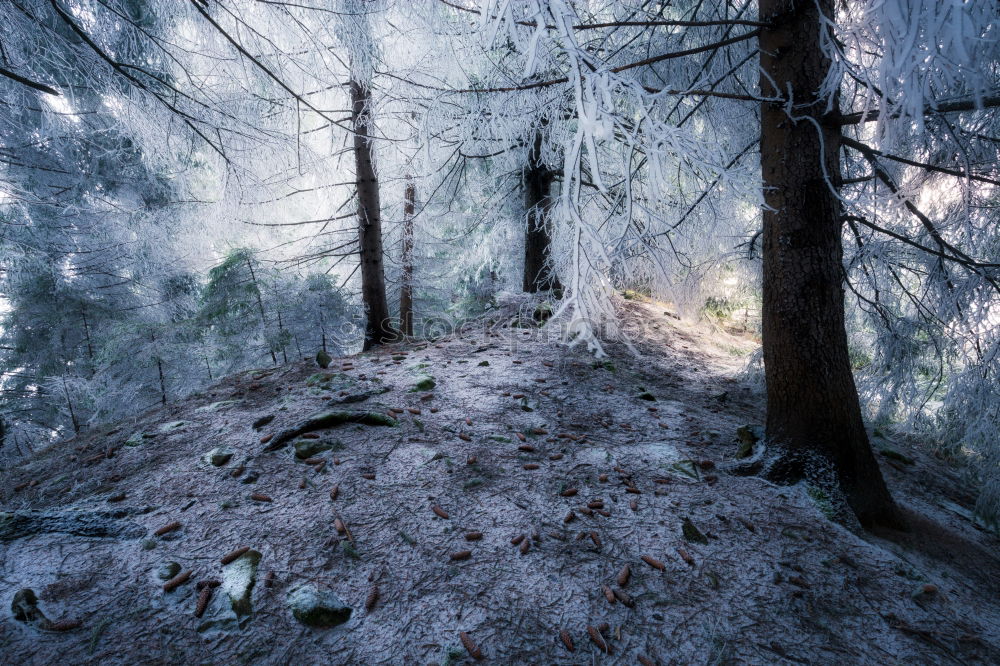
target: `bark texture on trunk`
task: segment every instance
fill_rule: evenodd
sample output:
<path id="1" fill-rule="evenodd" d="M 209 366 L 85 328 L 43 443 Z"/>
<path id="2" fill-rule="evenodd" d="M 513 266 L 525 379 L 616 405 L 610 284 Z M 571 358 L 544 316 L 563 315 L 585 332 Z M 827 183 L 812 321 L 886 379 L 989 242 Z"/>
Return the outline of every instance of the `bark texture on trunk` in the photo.
<path id="1" fill-rule="evenodd" d="M 766 207 L 763 216 L 763 349 L 767 390 L 766 440 L 782 455 L 766 473 L 775 481 L 789 483 L 804 479 L 835 479 L 862 525 L 901 526 L 900 514 L 888 491 L 867 436 L 849 360 L 844 311 L 841 209 L 826 180 L 839 181 L 840 130 L 835 120 L 836 104 L 829 115 L 817 92 L 831 65 L 820 49 L 820 11 L 832 17 L 834 0 L 760 0 L 760 19 L 769 23 L 760 33 L 761 93 L 766 97 L 792 98 L 792 120 L 781 103 L 764 103 L 761 108 L 761 164 Z"/>
<path id="2" fill-rule="evenodd" d="M 354 148 L 358 201 L 360 264 L 362 295 L 367 317 L 364 344 L 364 350 L 389 341 L 395 337 L 389 318 L 385 287 L 381 225 L 379 184 L 375 173 L 373 147 L 371 139 L 371 103 L 370 88 L 357 81 L 351 80 L 350 85 L 354 134 Z"/>
<path id="3" fill-rule="evenodd" d="M 413 336 L 413 232 L 413 218 L 415 210 L 416 188 L 407 176 L 407 183 L 404 190 L 402 268 L 402 274 L 400 296 L 400 329 L 404 335 Z"/>
<path id="4" fill-rule="evenodd" d="M 524 201 L 527 217 L 523 280 L 523 291 L 531 293 L 560 288 L 558 280 L 549 270 L 548 261 L 550 255 L 551 237 L 548 219 L 552 203 L 552 184 L 554 180 L 554 173 L 541 161 L 542 135 L 540 131 L 535 134 L 532 146 L 528 155 L 528 162 L 523 174 Z"/>

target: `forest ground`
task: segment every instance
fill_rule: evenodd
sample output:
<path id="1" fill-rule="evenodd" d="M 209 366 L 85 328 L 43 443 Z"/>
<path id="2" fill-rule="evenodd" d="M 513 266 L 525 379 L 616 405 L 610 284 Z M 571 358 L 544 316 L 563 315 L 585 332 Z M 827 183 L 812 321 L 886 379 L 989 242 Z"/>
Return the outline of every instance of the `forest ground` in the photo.
<path id="1" fill-rule="evenodd" d="M 1000 663 L 1000 539 L 969 520 L 971 497 L 958 471 L 911 442 L 875 439 L 886 476 L 914 526 L 908 534 L 867 534 L 828 520 L 822 495 L 725 473 L 738 450 L 737 428 L 762 422 L 763 401 L 758 389 L 740 377 L 755 342 L 737 333 L 681 321 L 656 303 L 628 301 L 621 306 L 639 355 L 613 343 L 607 363 L 557 343 L 553 326 L 531 326 L 531 305 L 500 310 L 471 327 L 432 342 L 397 344 L 333 362 L 324 372 L 311 360 L 233 376 L 198 395 L 40 452 L 0 477 L 0 649 L 6 663 L 247 663 L 452 664 L 472 661 L 459 634 L 464 631 L 489 663 L 632 664 L 642 656 L 658 664 L 791 663 Z M 395 427 L 352 424 L 318 430 L 295 442 L 333 446 L 307 463 L 295 458 L 292 442 L 268 453 L 263 437 L 302 428 L 310 415 L 332 409 L 395 415 Z M 353 610 L 345 625 L 322 629 L 305 626 L 291 615 L 285 596 L 303 582 L 334 593 Z M 242 545 L 261 553 L 258 570 L 247 581 L 250 615 L 236 616 L 225 591 L 231 584 L 220 558 Z M 59 625 L 15 620 L 9 604 L 22 587 L 39 595 L 38 609 Z M 223 578 L 202 617 L 195 617 L 199 581 Z M 168 593 L 158 573 L 169 562 L 194 575 Z M 229 448 L 233 459 L 218 468 L 202 458 L 214 447 Z M 153 532 L 175 520 L 181 527 L 157 537 Z M 588 625 L 611 650 L 603 654 Z"/>

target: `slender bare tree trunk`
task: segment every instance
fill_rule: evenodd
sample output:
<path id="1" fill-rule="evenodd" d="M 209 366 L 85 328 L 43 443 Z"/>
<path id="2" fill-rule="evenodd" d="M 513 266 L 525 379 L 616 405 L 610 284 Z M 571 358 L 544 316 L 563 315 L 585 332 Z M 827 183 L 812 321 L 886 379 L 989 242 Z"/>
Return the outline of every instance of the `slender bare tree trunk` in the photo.
<path id="1" fill-rule="evenodd" d="M 246 261 L 254 287 L 254 291 L 259 310 L 259 312 L 262 322 L 262 330 L 266 332 L 267 322 L 264 308 L 260 291 L 260 286 L 256 278 L 255 272 L 249 257 L 247 257 Z M 272 358 L 273 365 L 277 365 L 277 358 L 274 350 L 269 348 L 269 352 Z"/>
<path id="2" fill-rule="evenodd" d="M 367 317 L 364 344 L 364 350 L 391 340 L 395 337 L 389 318 L 384 275 L 379 184 L 375 173 L 373 147 L 371 139 L 371 102 L 370 87 L 352 79 L 349 84 L 351 93 L 358 204 L 362 297 L 365 305 Z"/>
<path id="3" fill-rule="evenodd" d="M 542 134 L 540 130 L 535 133 L 532 146 L 528 155 L 528 160 L 523 176 L 524 202 L 527 218 L 523 280 L 523 291 L 531 293 L 560 288 L 557 277 L 552 274 L 548 262 L 550 254 L 551 238 L 549 220 L 549 213 L 552 206 L 552 184 L 554 180 L 554 174 L 541 160 Z"/>
<path id="4" fill-rule="evenodd" d="M 413 337 L 413 252 L 413 218 L 415 210 L 416 189 L 411 177 L 407 175 L 407 181 L 404 192 L 402 266 L 402 276 L 400 296 L 400 326 L 402 334 Z"/>
<path id="5" fill-rule="evenodd" d="M 155 333 L 151 333 L 151 341 L 154 346 L 154 352 L 156 352 L 156 361 L 161 392 L 161 405 L 167 405 L 167 395 L 165 383 L 165 378 L 163 370 L 162 361 L 158 349 L 155 348 L 156 342 Z"/>
<path id="6" fill-rule="evenodd" d="M 760 33 L 761 93 L 766 97 L 791 98 L 791 119 L 785 102 L 761 104 L 761 164 L 766 206 L 763 215 L 763 345 L 767 391 L 766 440 L 781 455 L 765 473 L 775 481 L 786 483 L 825 479 L 836 482 L 862 525 L 901 525 L 900 514 L 888 491 L 868 439 L 849 361 L 844 312 L 841 209 L 831 186 L 840 182 L 838 108 L 827 113 L 825 101 L 816 95 L 831 65 L 820 49 L 820 12 L 833 17 L 834 0 L 759 0 L 760 18 L 768 24 Z"/>

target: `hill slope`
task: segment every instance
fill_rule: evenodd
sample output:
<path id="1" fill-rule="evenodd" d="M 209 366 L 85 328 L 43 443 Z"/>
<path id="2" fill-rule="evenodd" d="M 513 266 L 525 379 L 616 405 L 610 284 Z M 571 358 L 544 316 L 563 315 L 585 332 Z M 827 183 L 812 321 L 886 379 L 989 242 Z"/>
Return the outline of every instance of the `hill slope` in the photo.
<path id="1" fill-rule="evenodd" d="M 650 304 L 627 303 L 624 315 L 640 338 L 638 358 L 615 346 L 607 363 L 556 344 L 546 329 L 493 326 L 467 330 L 430 344 L 397 345 L 335 362 L 323 372 L 310 361 L 231 377 L 202 395 L 137 417 L 135 423 L 46 450 L 0 478 L 0 601 L 0 649 L 14 663 L 88 662 L 323 663 L 460 663 L 477 649 L 489 663 L 635 663 L 641 655 L 655 663 L 984 663 L 1000 661 L 999 540 L 959 515 L 968 503 L 952 473 L 931 457 L 895 442 L 904 457 L 882 458 L 893 491 L 918 518 L 910 535 L 857 534 L 824 517 L 822 496 L 721 471 L 737 450 L 736 428 L 761 421 L 761 398 L 736 379 L 751 342 L 682 323 Z M 190 571 L 190 577 L 165 593 L 163 580 Z M 224 566 L 219 560 L 242 546 L 251 549 Z M 210 600 L 197 618 L 199 596 Z"/>

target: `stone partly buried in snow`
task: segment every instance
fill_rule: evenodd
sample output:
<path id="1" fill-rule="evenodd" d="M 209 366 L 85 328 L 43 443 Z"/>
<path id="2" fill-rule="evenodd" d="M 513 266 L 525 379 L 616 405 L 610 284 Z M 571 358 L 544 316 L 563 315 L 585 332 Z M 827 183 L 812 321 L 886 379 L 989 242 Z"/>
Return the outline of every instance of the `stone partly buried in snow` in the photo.
<path id="1" fill-rule="evenodd" d="M 135 432 L 124 442 L 125 446 L 132 447 L 137 447 L 156 437 L 156 433 Z"/>
<path id="2" fill-rule="evenodd" d="M 131 539 L 136 539 L 145 535 L 146 529 L 133 522 L 122 519 L 131 512 L 124 509 L 109 511 L 83 511 L 77 510 L 55 511 L 22 511 L 0 512 L 0 542 L 49 533 L 61 533 L 84 537 Z"/>
<path id="3" fill-rule="evenodd" d="M 238 558 L 224 567 L 223 572 L 222 591 L 230 601 L 231 607 L 237 616 L 249 616 L 252 611 L 252 593 L 256 580 L 261 553 L 255 550 L 249 550 Z"/>
<path id="4" fill-rule="evenodd" d="M 344 604 L 332 591 L 319 588 L 313 584 L 305 583 L 297 586 L 290 590 L 287 597 L 287 603 L 294 617 L 304 624 L 312 627 L 323 628 L 335 627 L 348 621 L 353 610 Z"/>
<path id="5" fill-rule="evenodd" d="M 218 467 L 226 465 L 232 458 L 234 454 L 233 450 L 227 447 L 217 447 L 204 454 L 203 459 L 208 464 Z"/>
<path id="6" fill-rule="evenodd" d="M 157 578 L 162 581 L 169 581 L 181 572 L 181 565 L 176 562 L 166 562 L 158 567 L 156 573 Z"/>
<path id="7" fill-rule="evenodd" d="M 296 458 L 303 460 L 310 458 L 320 453 L 334 448 L 339 442 L 320 439 L 298 439 L 293 443 Z"/>
<path id="8" fill-rule="evenodd" d="M 20 622 L 41 627 L 47 625 L 49 621 L 37 606 L 37 597 L 32 589 L 28 588 L 24 588 L 15 593 L 11 605 L 11 611 L 14 619 Z"/>

